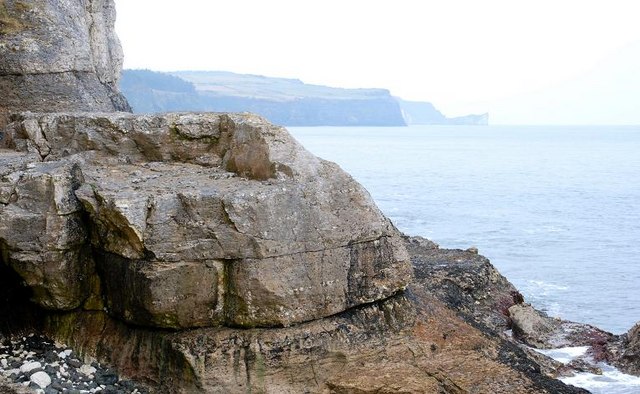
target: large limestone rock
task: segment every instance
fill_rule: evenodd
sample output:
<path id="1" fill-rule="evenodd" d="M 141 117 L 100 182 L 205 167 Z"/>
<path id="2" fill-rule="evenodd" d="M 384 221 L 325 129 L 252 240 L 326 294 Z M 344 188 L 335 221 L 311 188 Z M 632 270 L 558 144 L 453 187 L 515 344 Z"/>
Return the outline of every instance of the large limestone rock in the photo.
<path id="1" fill-rule="evenodd" d="M 33 0 L 0 0 L 0 98 L 0 127 L 6 125 L 10 112 L 23 111 L 102 111 L 129 110 L 129 106 L 117 88 L 123 57 L 121 47 L 113 28 L 115 20 L 115 6 L 113 0 L 57 1 Z"/>
<path id="2" fill-rule="evenodd" d="M 5 260 L 34 289 L 34 300 L 49 309 L 106 308 L 112 316 L 137 325 L 178 328 L 224 325 L 239 326 L 284 326 L 332 315 L 352 307 L 390 297 L 406 287 L 412 272 L 399 233 L 375 206 L 367 192 L 336 165 L 317 158 L 302 148 L 285 130 L 251 114 L 174 114 L 147 116 L 124 114 L 24 114 L 6 127 L 2 144 L 7 150 L 0 156 L 7 164 L 0 175 L 0 245 Z"/>

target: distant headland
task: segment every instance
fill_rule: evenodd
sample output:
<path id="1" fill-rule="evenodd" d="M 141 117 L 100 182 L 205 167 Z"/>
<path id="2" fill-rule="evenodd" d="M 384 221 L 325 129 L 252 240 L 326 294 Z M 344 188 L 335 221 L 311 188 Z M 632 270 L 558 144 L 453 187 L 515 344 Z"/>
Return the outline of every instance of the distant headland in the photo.
<path id="1" fill-rule="evenodd" d="M 248 111 L 262 115 L 275 123 L 287 126 L 401 126 L 419 124 L 444 125 L 488 125 L 488 114 L 446 117 L 429 102 L 406 101 L 393 95 L 386 89 L 349 89 L 307 84 L 297 79 L 277 78 L 220 71 L 185 71 L 165 73 L 147 70 L 123 70 L 120 88 L 136 113 L 147 113 L 177 111 L 207 111 L 230 112 Z"/>

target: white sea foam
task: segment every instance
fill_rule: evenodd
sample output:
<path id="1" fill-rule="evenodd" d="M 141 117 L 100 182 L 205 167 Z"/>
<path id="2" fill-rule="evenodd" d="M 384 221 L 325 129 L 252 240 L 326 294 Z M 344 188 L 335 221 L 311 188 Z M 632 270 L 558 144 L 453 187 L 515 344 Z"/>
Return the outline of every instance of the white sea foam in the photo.
<path id="1" fill-rule="evenodd" d="M 539 280 L 531 280 L 528 282 L 538 287 L 543 291 L 546 293 L 548 291 L 562 291 L 567 290 L 570 288 L 567 286 L 563 285 L 559 285 Z"/>
<path id="2" fill-rule="evenodd" d="M 553 349 L 533 349 L 538 352 L 543 354 L 555 360 L 566 364 L 567 363 L 579 357 L 584 356 L 589 347 L 585 346 L 579 346 L 577 347 L 569 347 Z"/>
<path id="3" fill-rule="evenodd" d="M 615 368 L 605 364 L 597 364 L 603 369 L 603 374 L 599 375 L 588 373 L 579 373 L 572 377 L 560 378 L 565 383 L 584 388 L 595 394 L 635 394 L 640 393 L 640 377 L 624 374 Z"/>
<path id="4" fill-rule="evenodd" d="M 604 363 L 598 363 L 597 366 L 603 371 L 602 375 L 590 373 L 577 373 L 573 376 L 560 378 L 564 383 L 584 388 L 595 394 L 635 394 L 640 393 L 640 377 L 625 374 L 614 367 Z M 584 356 L 589 347 L 584 346 L 579 347 L 569 347 L 554 349 L 533 349 L 565 364 L 579 357 Z"/>

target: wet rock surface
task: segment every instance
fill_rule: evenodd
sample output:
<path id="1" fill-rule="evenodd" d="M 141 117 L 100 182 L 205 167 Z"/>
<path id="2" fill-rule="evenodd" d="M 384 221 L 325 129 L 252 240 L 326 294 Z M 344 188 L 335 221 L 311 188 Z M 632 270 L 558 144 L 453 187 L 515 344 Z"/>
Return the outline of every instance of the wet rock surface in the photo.
<path id="1" fill-rule="evenodd" d="M 636 323 L 627 333 L 619 336 L 613 336 L 599 335 L 593 337 L 596 344 L 597 354 L 624 372 L 638 376 L 640 376 L 640 323 Z"/>
<path id="2" fill-rule="evenodd" d="M 443 249 L 429 239 L 417 237 L 405 237 L 405 244 L 410 255 L 416 277 L 416 281 L 424 286 L 425 290 L 465 317 L 471 324 L 478 324 L 499 333 L 510 328 L 511 323 L 508 311 L 510 307 L 523 301 L 522 296 L 512 284 L 496 270 L 487 258 L 478 254 L 477 248 L 471 248 L 467 250 Z"/>
<path id="3" fill-rule="evenodd" d="M 415 270 L 416 281 L 424 285 L 427 292 L 441 300 L 467 322 L 487 334 L 500 337 L 520 348 L 542 373 L 551 377 L 572 376 L 580 371 L 602 375 L 601 362 L 609 363 L 626 373 L 638 375 L 640 360 L 638 356 L 638 324 L 625 335 L 615 335 L 588 324 L 569 321 L 550 316 L 526 303 L 523 297 L 511 283 L 499 273 L 487 259 L 477 253 L 475 248 L 464 250 L 452 250 L 440 249 L 437 244 L 420 237 L 406 237 L 405 241 Z M 586 353 L 567 363 L 561 363 L 539 353 L 536 349 L 541 350 L 558 349 L 568 347 L 586 347 Z"/>

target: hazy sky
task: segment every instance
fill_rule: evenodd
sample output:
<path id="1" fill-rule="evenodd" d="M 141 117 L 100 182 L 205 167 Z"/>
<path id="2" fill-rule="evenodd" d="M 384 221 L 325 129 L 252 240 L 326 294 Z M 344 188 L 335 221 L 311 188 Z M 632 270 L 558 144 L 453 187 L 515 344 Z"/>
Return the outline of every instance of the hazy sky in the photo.
<path id="1" fill-rule="evenodd" d="M 116 0 L 118 16 L 116 26 L 125 54 L 125 68 L 146 68 L 154 70 L 220 70 L 280 77 L 299 78 L 305 82 L 340 87 L 381 87 L 405 99 L 429 101 L 449 116 L 490 111 L 492 124 L 640 124 L 640 0 L 535 0 L 414 0 L 330 0 L 318 1 L 284 0 L 237 0 L 219 1 L 197 0 Z"/>

